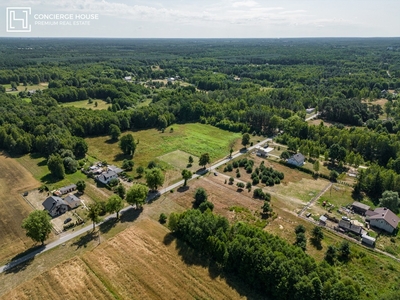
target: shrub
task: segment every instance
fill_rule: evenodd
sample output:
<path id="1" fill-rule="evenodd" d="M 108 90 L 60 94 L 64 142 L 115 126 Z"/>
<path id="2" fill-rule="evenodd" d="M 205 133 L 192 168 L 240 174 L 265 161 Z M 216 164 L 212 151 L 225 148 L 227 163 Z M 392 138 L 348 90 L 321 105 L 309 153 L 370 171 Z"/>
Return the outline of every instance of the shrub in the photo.
<path id="1" fill-rule="evenodd" d="M 242 175 L 238 172 L 236 175 L 237 178 L 240 178 L 241 176 Z"/>
<path id="2" fill-rule="evenodd" d="M 167 218 L 166 214 L 162 213 L 161 213 L 159 217 L 159 221 L 161 224 L 165 224 L 167 220 Z"/>
<path id="3" fill-rule="evenodd" d="M 228 164 L 226 167 L 227 171 L 231 172 L 233 169 L 233 168 L 232 164 Z"/>
<path id="4" fill-rule="evenodd" d="M 246 172 L 249 174 L 253 172 L 251 171 L 253 171 L 251 166 L 249 164 L 246 168 Z"/>
<path id="5" fill-rule="evenodd" d="M 209 210 L 213 211 L 214 205 L 213 203 L 209 201 L 204 201 L 206 202 L 201 203 L 199 207 L 198 208 L 203 214 L 207 209 L 211 209 Z"/>
<path id="6" fill-rule="evenodd" d="M 265 198 L 265 195 L 261 188 L 258 188 L 254 190 L 253 195 L 254 198 L 258 198 L 262 200 Z"/>
<path id="7" fill-rule="evenodd" d="M 252 184 L 255 185 L 257 185 L 259 183 L 259 179 L 260 178 L 257 177 L 253 178 Z"/>
<path id="8" fill-rule="evenodd" d="M 232 164 L 234 168 L 238 168 L 239 167 L 239 163 L 236 161 L 235 160 Z"/>
<path id="9" fill-rule="evenodd" d="M 234 181 L 234 179 L 235 178 L 231 177 L 229 179 L 229 184 L 231 184 L 232 185 Z"/>

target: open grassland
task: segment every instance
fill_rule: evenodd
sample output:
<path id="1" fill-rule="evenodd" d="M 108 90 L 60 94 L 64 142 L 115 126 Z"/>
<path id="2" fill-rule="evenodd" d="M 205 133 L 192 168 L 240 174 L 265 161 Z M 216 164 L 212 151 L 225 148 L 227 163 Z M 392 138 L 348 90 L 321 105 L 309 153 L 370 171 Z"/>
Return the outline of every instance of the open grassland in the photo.
<path id="1" fill-rule="evenodd" d="M 222 158 L 229 155 L 229 149 L 235 146 L 237 140 L 241 138 L 240 133 L 234 133 L 227 131 L 208 125 L 195 123 L 193 124 L 176 124 L 166 129 L 164 133 L 155 129 L 144 130 L 133 132 L 125 132 L 124 134 L 130 133 L 134 136 L 135 141 L 139 141 L 133 160 L 135 161 L 135 167 L 140 166 L 147 166 L 148 162 L 155 159 L 160 156 L 178 150 L 182 151 L 198 157 L 203 153 L 209 152 L 212 161 Z M 95 157 L 100 160 L 114 163 L 119 162 L 125 158 L 118 146 L 118 143 L 109 143 L 110 136 L 102 136 L 104 137 L 88 138 L 86 140 L 89 146 L 89 155 Z"/>
<path id="2" fill-rule="evenodd" d="M 82 172 L 78 171 L 73 174 L 66 174 L 66 176 L 63 180 L 59 181 L 54 180 L 51 175 L 50 171 L 48 170 L 47 163 L 46 159 L 44 157 L 33 154 L 28 154 L 23 156 L 17 157 L 16 160 L 26 169 L 32 174 L 35 179 L 47 185 L 50 190 L 56 189 L 70 184 L 75 183 L 80 180 L 85 180 L 88 178 Z"/>
<path id="3" fill-rule="evenodd" d="M 27 249 L 34 244 L 30 239 L 25 236 L 25 231 L 21 228 L 22 220 L 33 210 L 21 196 L 23 192 L 30 190 L 39 186 L 40 184 L 29 172 L 16 161 L 0 152 L 0 167 L 2 174 L 0 177 L 0 262 L 4 262 L 8 258 L 9 258 Z"/>
<path id="4" fill-rule="evenodd" d="M 89 109 L 96 110 L 104 110 L 108 109 L 111 105 L 105 101 L 100 99 L 95 99 L 94 98 L 93 103 L 89 103 L 88 100 L 76 101 L 72 102 L 60 103 L 61 106 L 68 107 L 73 107 Z M 97 106 L 94 104 L 97 103 Z"/>
<path id="5" fill-rule="evenodd" d="M 177 150 L 166 154 L 159 157 L 157 158 L 169 164 L 178 169 L 184 169 L 188 167 L 188 161 L 190 156 L 192 156 L 193 160 L 192 166 L 189 168 L 192 172 L 193 171 L 197 170 L 199 167 L 198 163 L 199 161 L 198 157 L 191 155 L 190 154 L 180 150 Z"/>
<path id="6" fill-rule="evenodd" d="M 37 85 L 28 85 L 26 86 L 22 85 L 18 85 L 17 87 L 17 91 L 11 91 L 11 84 L 4 84 L 2 85 L 6 88 L 6 92 L 12 94 L 21 92 L 25 91 L 25 88 L 27 91 L 34 90 L 43 90 L 48 88 L 48 83 L 41 83 Z"/>

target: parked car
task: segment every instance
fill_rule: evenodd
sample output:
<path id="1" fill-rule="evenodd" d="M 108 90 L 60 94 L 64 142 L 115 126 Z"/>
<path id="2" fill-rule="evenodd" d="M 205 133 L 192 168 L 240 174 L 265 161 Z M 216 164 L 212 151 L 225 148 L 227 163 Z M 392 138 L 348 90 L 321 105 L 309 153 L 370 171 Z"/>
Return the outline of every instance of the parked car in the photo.
<path id="1" fill-rule="evenodd" d="M 218 176 L 218 173 L 216 172 L 213 173 L 215 174 L 213 175 Z"/>
<path id="2" fill-rule="evenodd" d="M 346 216 L 342 216 L 342 220 L 344 220 L 350 222 L 351 220 Z"/>
<path id="3" fill-rule="evenodd" d="M 311 213 L 307 213 L 306 216 L 307 218 L 311 216 Z"/>
<path id="4" fill-rule="evenodd" d="M 70 222 L 71 221 L 73 220 L 69 217 L 66 219 L 65 218 L 64 224 L 66 224 Z"/>

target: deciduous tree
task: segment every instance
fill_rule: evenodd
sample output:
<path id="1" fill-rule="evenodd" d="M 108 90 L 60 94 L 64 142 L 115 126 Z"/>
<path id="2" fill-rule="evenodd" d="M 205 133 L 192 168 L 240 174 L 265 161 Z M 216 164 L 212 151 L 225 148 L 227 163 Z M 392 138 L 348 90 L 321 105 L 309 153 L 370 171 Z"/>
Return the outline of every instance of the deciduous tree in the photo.
<path id="1" fill-rule="evenodd" d="M 186 169 L 184 169 L 181 174 L 183 179 L 184 179 L 184 186 L 188 185 L 187 184 L 187 179 L 188 181 L 191 177 L 192 179 L 192 172 Z"/>
<path id="2" fill-rule="evenodd" d="M 139 184 L 134 184 L 128 191 L 126 196 L 126 200 L 129 204 L 134 205 L 138 208 L 142 207 L 143 203 L 144 204 L 148 194 L 148 189 L 145 185 Z"/>
<path id="3" fill-rule="evenodd" d="M 93 223 L 93 232 L 95 229 L 95 225 L 100 221 L 100 217 L 101 207 L 97 203 L 93 203 L 88 206 L 88 217 Z"/>
<path id="4" fill-rule="evenodd" d="M 249 133 L 244 133 L 246 134 L 243 134 L 242 138 L 242 142 L 241 142 L 244 147 L 246 148 L 247 145 L 250 144 L 250 137 Z"/>
<path id="5" fill-rule="evenodd" d="M 199 165 L 204 167 L 204 169 L 206 165 L 210 163 L 210 157 L 208 153 L 203 153 L 205 154 L 201 154 L 199 161 Z"/>
<path id="6" fill-rule="evenodd" d="M 164 182 L 164 175 L 160 168 L 154 168 L 153 169 L 147 170 L 145 175 L 146 179 L 146 182 L 150 189 L 154 190 L 158 190 L 157 189 L 158 186 L 162 186 Z"/>
<path id="7" fill-rule="evenodd" d="M 65 170 L 63 162 L 63 160 L 60 155 L 56 154 L 51 154 L 47 162 L 48 167 L 53 177 L 57 178 L 58 179 L 63 179 L 65 176 Z"/>
<path id="8" fill-rule="evenodd" d="M 124 205 L 123 201 L 120 196 L 116 195 L 113 195 L 107 200 L 106 207 L 107 212 L 112 213 L 116 213 L 117 220 L 119 218 L 119 214 L 120 210 L 124 207 Z"/>
<path id="9" fill-rule="evenodd" d="M 128 134 L 121 137 L 119 144 L 119 146 L 122 151 L 125 155 L 132 155 L 133 157 L 136 147 L 136 145 L 133 137 L 132 134 Z"/>
<path id="10" fill-rule="evenodd" d="M 84 193 L 85 187 L 86 189 L 86 185 L 85 181 L 81 180 L 76 183 L 77 189 L 80 193 Z"/>
<path id="11" fill-rule="evenodd" d="M 51 222 L 51 218 L 46 211 L 42 210 L 36 210 L 31 212 L 27 218 L 23 220 L 22 224 L 22 228 L 26 229 L 26 235 L 36 242 L 41 242 L 42 246 L 46 240 L 51 232 L 52 228 Z"/>

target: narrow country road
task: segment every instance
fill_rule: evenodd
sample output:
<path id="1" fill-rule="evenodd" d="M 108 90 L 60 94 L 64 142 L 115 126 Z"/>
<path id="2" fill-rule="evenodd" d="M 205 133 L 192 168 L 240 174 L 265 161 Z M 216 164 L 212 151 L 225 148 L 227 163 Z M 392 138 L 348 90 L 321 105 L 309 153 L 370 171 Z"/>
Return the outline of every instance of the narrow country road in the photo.
<path id="1" fill-rule="evenodd" d="M 61 237 L 57 240 L 50 243 L 24 256 L 17 259 L 11 261 L 7 264 L 0 267 L 0 274 L 24 262 L 33 258 L 37 255 L 41 253 L 45 252 L 65 243 L 70 240 L 79 236 L 93 229 L 93 225 L 91 224 L 80 229 L 68 234 Z M 247 147 L 247 151 L 240 152 L 240 151 L 235 152 L 232 156 L 232 158 L 226 158 L 218 162 L 210 167 L 209 170 L 211 171 L 228 162 L 232 159 L 236 158 L 254 149 L 259 146 L 261 146 L 267 142 L 273 140 L 270 138 L 268 138 L 248 148 Z M 158 191 L 159 192 L 154 193 L 150 193 L 146 201 L 148 202 L 159 196 L 168 192 L 171 190 L 183 185 L 184 179 L 178 182 Z M 111 219 L 116 217 L 116 214 L 112 214 L 107 217 L 101 222 L 96 225 L 96 227 L 106 222 Z M 194 174 L 191 179 L 194 179 L 203 175 L 208 172 L 206 168 L 203 173 L 199 174 Z M 132 208 L 129 206 L 120 211 L 120 214 Z"/>
<path id="2" fill-rule="evenodd" d="M 318 116 L 319 115 L 318 111 L 317 113 L 305 119 L 305 121 L 308 121 Z"/>

